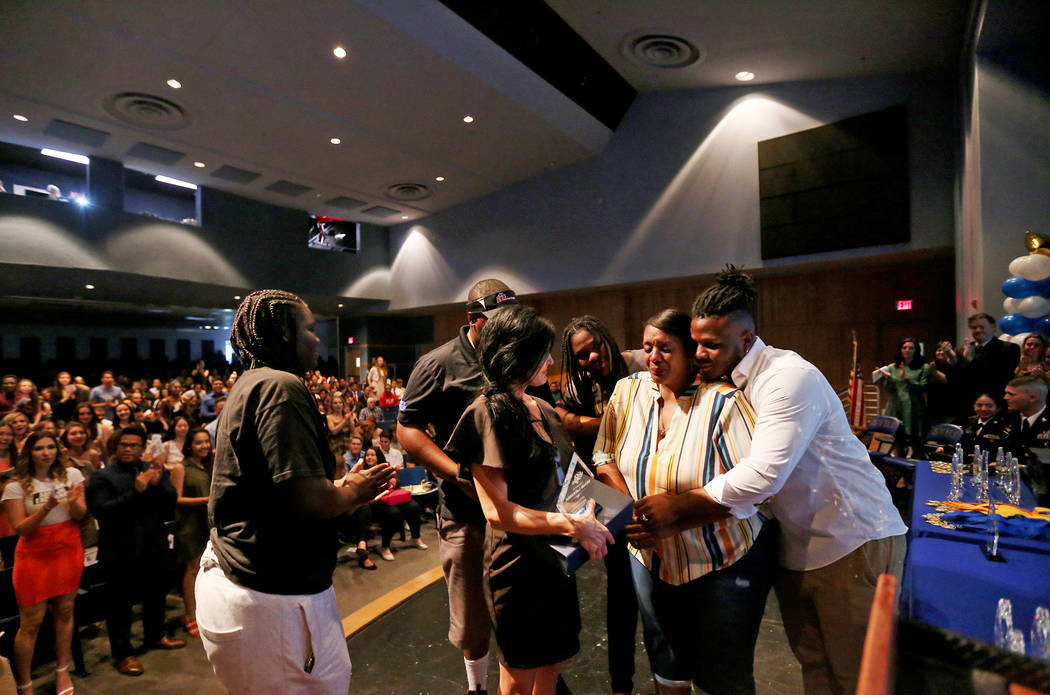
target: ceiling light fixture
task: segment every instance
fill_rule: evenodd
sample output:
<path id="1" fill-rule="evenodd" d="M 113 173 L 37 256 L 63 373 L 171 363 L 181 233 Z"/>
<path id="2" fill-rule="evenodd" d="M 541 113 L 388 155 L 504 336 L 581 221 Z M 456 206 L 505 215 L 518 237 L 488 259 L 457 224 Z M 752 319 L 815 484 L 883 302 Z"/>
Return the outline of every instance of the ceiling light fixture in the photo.
<path id="1" fill-rule="evenodd" d="M 338 308 L 343 308 L 344 306 L 344 304 L 340 303 L 338 304 Z"/>
<path id="2" fill-rule="evenodd" d="M 166 84 L 173 89 L 179 89 L 182 87 L 182 83 L 176 79 L 172 78 L 167 80 Z"/>
<path id="3" fill-rule="evenodd" d="M 745 82 L 753 80 L 755 77 L 755 73 L 747 71 L 742 71 L 735 74 L 735 79 L 739 81 Z"/>
<path id="4" fill-rule="evenodd" d="M 82 195 L 78 195 L 73 198 L 74 202 L 80 206 L 85 207 L 89 205 L 89 201 L 86 197 Z"/>
<path id="5" fill-rule="evenodd" d="M 406 220 L 410 217 L 407 215 L 402 215 L 401 218 L 402 220 Z"/>
<path id="6" fill-rule="evenodd" d="M 338 137 L 334 137 L 330 139 L 330 143 L 333 145 L 337 145 L 341 144 L 342 140 Z"/>
<path id="7" fill-rule="evenodd" d="M 18 121 L 23 122 L 28 122 L 29 119 L 25 116 L 20 114 L 13 114 L 13 118 Z"/>
<path id="8" fill-rule="evenodd" d="M 462 119 L 464 123 L 469 124 L 473 123 L 475 122 L 475 118 L 473 116 L 469 115 L 465 115 Z"/>
<path id="9" fill-rule="evenodd" d="M 243 298 L 239 295 L 235 295 L 233 298 L 236 300 L 240 300 Z"/>
<path id="10" fill-rule="evenodd" d="M 177 179 L 163 175 L 154 176 L 156 181 L 194 190 L 198 189 L 196 184 Z"/>
<path id="11" fill-rule="evenodd" d="M 89 158 L 84 155 L 75 154 L 47 148 L 41 149 L 41 154 L 86 165 L 89 164 Z"/>
<path id="12" fill-rule="evenodd" d="M 206 167 L 206 163 L 201 161 L 196 161 L 192 164 L 197 168 L 204 168 Z"/>
<path id="13" fill-rule="evenodd" d="M 96 287 L 92 284 L 86 284 L 84 287 L 89 290 L 94 290 L 95 288 Z"/>
<path id="14" fill-rule="evenodd" d="M 345 48 L 341 46 L 336 46 L 333 50 L 333 55 L 339 59 L 343 59 L 347 56 L 347 52 Z"/>
<path id="15" fill-rule="evenodd" d="M 436 178 L 435 176 L 435 181 L 440 182 L 446 181 L 444 176 L 437 176 Z"/>

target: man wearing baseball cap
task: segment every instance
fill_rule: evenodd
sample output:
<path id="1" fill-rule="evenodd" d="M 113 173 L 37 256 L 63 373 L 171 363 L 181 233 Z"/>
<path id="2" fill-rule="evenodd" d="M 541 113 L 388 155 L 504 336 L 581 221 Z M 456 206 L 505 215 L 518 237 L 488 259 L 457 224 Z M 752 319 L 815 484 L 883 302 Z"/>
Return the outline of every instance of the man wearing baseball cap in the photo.
<path id="1" fill-rule="evenodd" d="M 413 369 L 400 405 L 398 438 L 411 460 L 424 466 L 440 480 L 439 534 L 441 539 L 440 552 L 449 595 L 450 615 L 449 641 L 463 651 L 468 683 L 468 694 L 485 694 L 489 659 L 490 622 L 482 589 L 482 563 L 484 550 L 485 520 L 471 481 L 460 478 L 460 466 L 442 450 L 462 414 L 485 383 L 475 351 L 479 335 L 486 321 L 503 307 L 518 303 L 515 293 L 499 279 L 485 279 L 473 285 L 468 294 L 466 306 L 468 325 L 462 327 L 456 337 L 420 358 Z M 426 433 L 427 424 L 433 425 L 436 434 L 433 440 Z"/>

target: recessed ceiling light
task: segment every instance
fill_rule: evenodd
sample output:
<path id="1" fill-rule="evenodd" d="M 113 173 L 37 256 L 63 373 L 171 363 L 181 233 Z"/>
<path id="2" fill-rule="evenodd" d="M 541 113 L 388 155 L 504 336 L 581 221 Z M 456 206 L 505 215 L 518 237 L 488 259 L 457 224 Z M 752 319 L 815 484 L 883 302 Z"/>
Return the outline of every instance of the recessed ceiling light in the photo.
<path id="1" fill-rule="evenodd" d="M 344 59 L 347 55 L 347 52 L 345 48 L 341 46 L 336 46 L 333 50 L 334 56 L 340 59 Z"/>
<path id="2" fill-rule="evenodd" d="M 339 303 L 338 306 L 339 308 L 343 308 L 344 305 L 341 303 Z"/>
<path id="3" fill-rule="evenodd" d="M 469 124 L 473 123 L 475 120 L 474 116 L 469 115 L 465 115 L 462 119 L 464 123 Z"/>
<path id="4" fill-rule="evenodd" d="M 80 206 L 85 207 L 89 205 L 89 201 L 86 197 L 82 195 L 78 195 L 73 198 L 74 202 Z"/>
<path id="5" fill-rule="evenodd" d="M 444 176 L 437 176 L 436 178 L 435 176 L 435 181 L 440 182 L 446 181 Z"/>
<path id="6" fill-rule="evenodd" d="M 341 144 L 342 140 L 338 137 L 334 137 L 330 139 L 330 143 L 333 145 L 337 145 Z"/>
<path id="7" fill-rule="evenodd" d="M 201 161 L 196 161 L 193 163 L 194 167 L 200 168 L 204 168 L 206 167 L 206 163 Z"/>
<path id="8" fill-rule="evenodd" d="M 28 122 L 29 119 L 25 116 L 20 114 L 13 114 L 13 118 L 18 121 L 23 122 Z"/>
<path id="9" fill-rule="evenodd" d="M 755 74 L 752 72 L 746 71 L 743 71 L 736 73 L 735 78 L 736 80 L 744 82 L 753 80 L 755 78 Z"/>
<path id="10" fill-rule="evenodd" d="M 176 79 L 172 78 L 167 80 L 166 84 L 173 89 L 179 89 L 182 87 L 182 83 Z"/>
<path id="11" fill-rule="evenodd" d="M 41 149 L 41 154 L 86 165 L 89 164 L 89 158 L 84 155 L 75 154 L 47 148 Z"/>
<path id="12" fill-rule="evenodd" d="M 196 184 L 177 179 L 163 175 L 154 176 L 156 181 L 194 190 L 198 189 Z"/>
<path id="13" fill-rule="evenodd" d="M 84 289 L 93 290 L 95 289 L 95 286 L 92 284 L 86 284 Z"/>
<path id="14" fill-rule="evenodd" d="M 240 300 L 243 298 L 239 295 L 235 295 L 233 298 L 236 300 Z"/>
<path id="15" fill-rule="evenodd" d="M 401 218 L 402 220 L 406 220 L 410 217 L 407 215 L 402 215 Z"/>

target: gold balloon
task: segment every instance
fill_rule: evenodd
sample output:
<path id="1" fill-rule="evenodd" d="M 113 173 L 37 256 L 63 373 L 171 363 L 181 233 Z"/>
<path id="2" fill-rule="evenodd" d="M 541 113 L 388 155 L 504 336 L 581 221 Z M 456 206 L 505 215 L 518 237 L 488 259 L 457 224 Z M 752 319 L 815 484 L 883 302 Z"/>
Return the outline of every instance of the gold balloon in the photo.
<path id="1" fill-rule="evenodd" d="M 1050 237 L 1034 233 L 1026 229 L 1025 236 L 1025 245 L 1031 254 L 1037 253 L 1050 256 Z"/>

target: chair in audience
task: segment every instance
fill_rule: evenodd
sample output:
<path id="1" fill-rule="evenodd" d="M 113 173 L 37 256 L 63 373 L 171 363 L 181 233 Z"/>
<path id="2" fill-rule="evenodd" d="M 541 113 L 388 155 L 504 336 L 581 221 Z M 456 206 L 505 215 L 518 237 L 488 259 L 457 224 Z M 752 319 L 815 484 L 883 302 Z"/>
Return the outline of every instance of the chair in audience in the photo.
<path id="1" fill-rule="evenodd" d="M 950 460 L 955 446 L 963 437 L 963 428 L 957 425 L 946 423 L 934 425 L 926 436 L 924 442 L 924 447 L 926 458 L 932 460 L 939 459 Z"/>
<path id="2" fill-rule="evenodd" d="M 861 440 L 865 442 L 870 452 L 877 454 L 891 454 L 897 444 L 897 439 L 901 429 L 901 421 L 895 417 L 884 415 L 879 415 L 872 418 L 868 423 L 865 430 L 861 435 Z"/>

